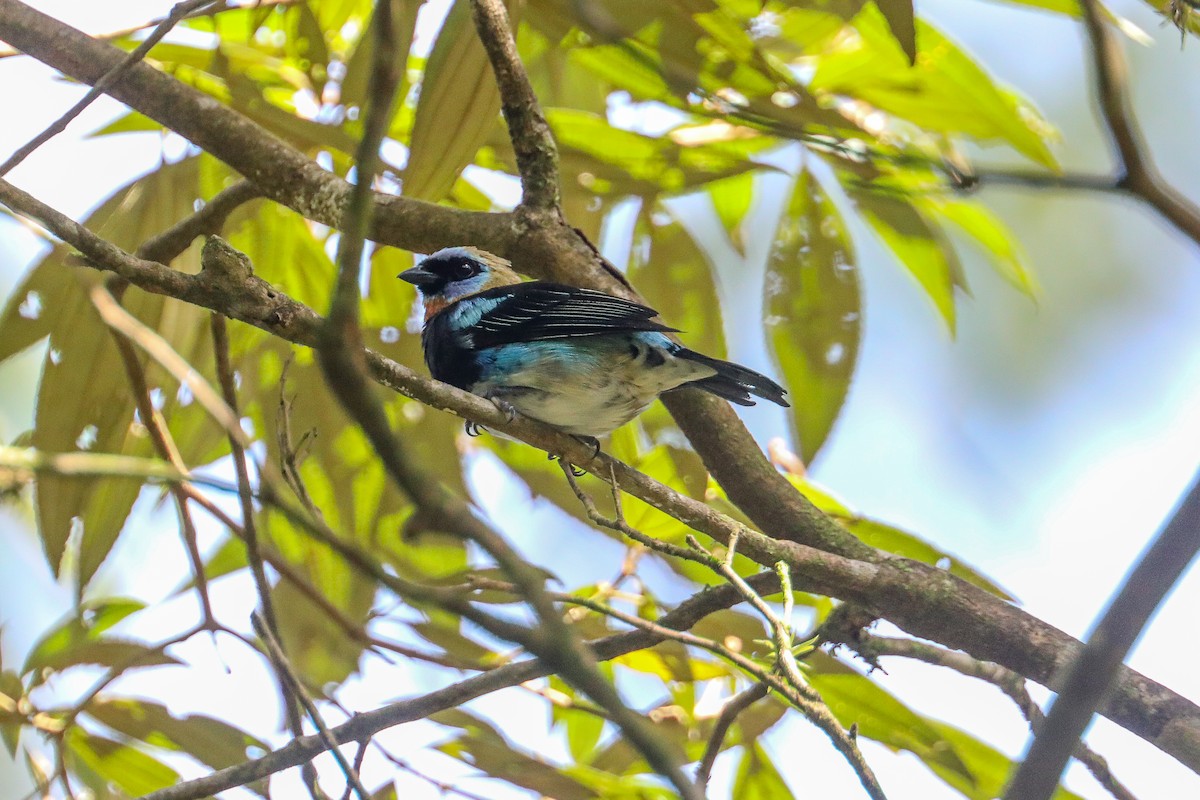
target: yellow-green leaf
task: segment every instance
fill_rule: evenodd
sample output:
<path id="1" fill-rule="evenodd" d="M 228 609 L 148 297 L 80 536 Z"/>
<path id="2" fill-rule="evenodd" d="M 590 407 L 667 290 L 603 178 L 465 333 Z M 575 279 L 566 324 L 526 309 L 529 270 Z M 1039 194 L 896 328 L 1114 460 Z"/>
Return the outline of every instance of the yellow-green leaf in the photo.
<path id="1" fill-rule="evenodd" d="M 861 332 L 861 304 L 858 267 L 847 229 L 836 206 L 808 171 L 800 174 L 776 234 L 768 262 L 764 303 L 767 340 L 789 388 L 794 429 L 803 460 L 811 462 L 825 441 L 846 398 L 857 357 Z"/>

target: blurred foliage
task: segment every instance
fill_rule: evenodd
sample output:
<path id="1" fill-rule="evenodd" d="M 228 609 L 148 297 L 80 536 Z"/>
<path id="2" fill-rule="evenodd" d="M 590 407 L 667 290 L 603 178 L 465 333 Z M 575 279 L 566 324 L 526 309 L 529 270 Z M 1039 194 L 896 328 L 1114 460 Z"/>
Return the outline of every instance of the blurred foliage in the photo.
<path id="1" fill-rule="evenodd" d="M 951 332 L 965 280 L 949 233 L 975 243 L 1012 287 L 1033 297 L 1037 284 L 1010 233 L 987 209 L 952 192 L 946 175 L 962 168 L 962 145 L 1005 147 L 1042 169 L 1056 170 L 1053 129 L 1028 101 L 900 0 L 697 0 L 690 2 L 512 0 L 519 46 L 560 147 L 567 217 L 596 241 L 605 229 L 613 258 L 690 346 L 723 357 L 727 331 L 763 338 L 791 395 L 789 447 L 810 463 L 831 435 L 854 374 L 864 312 L 854 237 L 873 234 L 920 287 Z M 237 763 L 265 744 L 223 721 L 104 691 L 55 706 L 55 677 L 100 669 L 108 681 L 140 669 L 182 669 L 178 658 L 125 632 L 146 609 L 93 583 L 145 487 L 136 480 L 46 477 L 37 481 L 33 501 L 46 560 L 80 598 L 75 613 L 44 634 L 22 667 L 0 671 L 0 731 L 10 751 L 40 749 L 35 730 L 46 733 L 76 783 L 100 798 L 134 796 L 176 782 L 179 753 L 213 769 Z M 226 10 L 187 21 L 190 35 L 170 37 L 150 52 L 149 63 L 243 113 L 342 176 L 351 170 L 370 60 L 371 3 L 366 0 L 311 0 Z M 297 494 L 331 529 L 401 575 L 442 585 L 492 574 L 461 542 L 426 529 L 327 389 L 311 356 L 247 326 L 233 325 L 231 346 L 242 413 L 259 443 L 256 458 L 293 467 Z M 454 0 L 428 52 L 411 49 L 423 3 L 400 3 L 406 77 L 390 134 L 391 177 L 405 196 L 477 210 L 501 210 L 491 198 L 516 172 L 495 86 L 465 0 Z M 33 429 L 19 441 L 48 452 L 87 451 L 154 456 L 116 348 L 85 292 L 102 276 L 79 268 L 69 248 L 58 246 L 31 270 L 0 317 L 0 362 L 48 338 Z M 398 626 L 436 658 L 474 665 L 501 663 L 505 651 L 451 614 L 422 606 L 390 611 L 376 584 L 279 513 L 262 507 L 255 518 L 265 546 L 287 568 L 272 588 L 285 649 L 310 689 L 328 699 L 360 668 L 370 637 Z M 563 737 L 569 759 L 554 759 L 519 748 L 485 717 L 457 708 L 432 717 L 448 734 L 436 749 L 488 776 L 551 797 L 670 797 L 607 719 L 560 680 L 550 679 L 551 724 Z M 804 666 L 840 721 L 892 749 L 909 751 L 966 798 L 994 797 L 1012 763 L 978 738 L 918 714 L 836 657 L 817 652 Z M 543 499 L 587 522 L 557 466 L 529 447 L 488 437 L 466 443 L 458 420 L 392 394 L 385 397 L 393 427 L 431 473 L 458 492 L 493 490 L 470 483 L 463 470 L 485 448 Z M 235 212 L 225 232 L 266 280 L 320 311 L 328 304 L 336 234 L 269 202 L 255 201 Z M 691 761 L 701 758 L 716 717 L 697 700 L 711 688 L 727 696 L 747 683 L 737 668 L 674 642 L 622 657 L 604 669 L 653 681 L 664 699 L 647 716 Z M 205 153 L 192 153 L 124 186 L 84 221 L 94 231 L 130 251 L 236 179 Z M 607 449 L 652 477 L 739 518 L 665 413 L 657 408 L 614 435 Z M 366 337 L 379 352 L 419 369 L 411 287 L 393 278 L 413 261 L 407 252 L 375 250 L 363 278 Z M 176 380 L 143 357 L 153 399 L 186 465 L 228 470 L 226 436 Z M 733 796 L 780 799 L 792 794 L 760 738 L 784 718 L 785 702 L 771 695 L 740 714 L 720 747 L 737 751 Z M 813 483 L 796 478 L 797 487 L 871 546 L 937 565 L 1005 599 L 996 583 L 911 533 L 857 515 Z M 127 287 L 121 302 L 211 382 L 215 364 L 204 311 Z M 631 547 L 628 574 L 573 591 L 630 607 L 651 621 L 664 610 L 636 568 L 642 556 L 666 563 L 686 590 L 721 581 L 698 564 L 672 562 Z M 759 660 L 770 658 L 762 619 L 723 610 L 692 631 Z M 689 529 L 656 509 L 627 498 L 625 518 L 648 535 L 681 544 Z M 743 263 L 717 268 L 689 220 L 694 211 L 709 213 Z M 206 559 L 210 580 L 246 570 L 245 548 L 230 535 Z M 761 318 L 732 319 L 721 300 L 763 278 Z M 158 124 L 132 111 L 93 135 L 161 130 Z M 795 601 L 815 628 L 832 608 L 830 599 L 797 593 Z M 588 638 L 609 632 L 610 620 L 589 611 L 570 620 Z M 766 180 L 790 160 L 799 164 L 783 197 Z M 764 207 L 781 209 L 774 229 L 749 229 Z M 761 236 L 770 239 L 765 265 L 744 260 Z M 198 244 L 174 261 L 177 270 L 198 270 Z M 600 483 L 583 482 L 603 510 L 612 506 Z M 568 533 L 577 542 L 613 532 L 577 527 Z M 1073 15 L 1075 2 L 1024 3 Z M 739 555 L 734 568 L 749 576 L 759 567 Z M 479 600 L 508 602 L 502 592 Z"/>

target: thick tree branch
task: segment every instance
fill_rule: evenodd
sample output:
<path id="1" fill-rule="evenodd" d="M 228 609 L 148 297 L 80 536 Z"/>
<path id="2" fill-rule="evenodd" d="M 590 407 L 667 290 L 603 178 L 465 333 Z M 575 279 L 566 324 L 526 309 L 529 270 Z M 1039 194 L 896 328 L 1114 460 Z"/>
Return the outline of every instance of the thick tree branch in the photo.
<path id="1" fill-rule="evenodd" d="M 723 543 L 738 535 L 740 552 L 768 566 L 785 559 L 792 568 L 794 579 L 811 590 L 856 603 L 875 616 L 886 618 L 910 633 L 970 653 L 973 657 L 997 663 L 1053 688 L 1056 674 L 1072 659 L 1080 644 L 1070 636 L 989 594 L 935 567 L 874 552 L 875 562 L 863 562 L 789 541 L 778 541 L 740 525 L 703 504 L 682 495 L 604 454 L 590 462 L 591 449 L 533 420 L 510 421 L 488 401 L 426 378 L 369 350 L 366 359 L 374 380 L 414 399 L 506 433 L 579 464 L 603 479 L 614 473 L 622 489 Z M 11 185 L 0 180 L 0 202 L 36 220 L 81 251 L 96 267 L 111 270 L 143 289 L 216 310 L 297 344 L 314 347 L 322 318 L 252 275 L 244 257 L 214 236 L 206 247 L 241 265 L 240 272 L 188 275 L 133 257 Z M 1200 709 L 1183 697 L 1123 666 L 1113 693 L 1102 709 L 1104 714 L 1200 773 Z"/>
<path id="2" fill-rule="evenodd" d="M 507 11 L 502 0 L 472 0 L 475 23 L 482 43 L 488 54 L 501 96 L 503 114 L 508 126 L 522 183 L 522 205 L 531 209 L 560 213 L 560 195 L 557 146 L 549 126 L 541 112 L 539 104 L 517 52 L 516 44 Z"/>
<path id="3" fill-rule="evenodd" d="M 424 517 L 440 529 L 453 532 L 482 547 L 518 587 L 519 593 L 536 615 L 539 623 L 525 634 L 514 639 L 602 707 L 653 769 L 667 778 L 685 799 L 704 800 L 694 784 L 681 769 L 681 755 L 652 731 L 643 718 L 625 705 L 613 684 L 603 676 L 589 652 L 553 606 L 544 589 L 544 572 L 522 559 L 500 535 L 478 517 L 466 503 L 420 469 L 391 429 L 387 416 L 370 378 L 359 322 L 360 292 L 358 278 L 371 212 L 370 185 L 381 165 L 379 149 L 390 124 L 392 105 L 402 66 L 392 50 L 392 0 L 377 0 L 373 19 L 374 57 L 369 81 L 365 133 L 356 158 L 357 178 L 350 199 L 338 253 L 338 278 L 329 316 L 320 331 L 318 357 L 331 390 L 367 436 L 393 480 L 405 491 Z"/>

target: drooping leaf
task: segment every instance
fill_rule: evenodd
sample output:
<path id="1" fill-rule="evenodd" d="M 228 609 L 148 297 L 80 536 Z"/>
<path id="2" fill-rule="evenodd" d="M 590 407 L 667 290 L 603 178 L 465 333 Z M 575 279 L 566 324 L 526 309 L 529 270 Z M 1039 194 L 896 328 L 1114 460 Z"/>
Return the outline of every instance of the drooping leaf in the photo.
<path id="1" fill-rule="evenodd" d="M 930 213 L 949 222 L 974 240 L 1000 276 L 1029 297 L 1036 298 L 1040 290 L 1036 278 L 1031 271 L 1017 239 L 1012 233 L 988 208 L 977 202 L 929 198 L 921 205 Z"/>
<path id="2" fill-rule="evenodd" d="M 779 771 L 761 745 L 756 742 L 746 746 L 735 778 L 732 795 L 740 800 L 778 800 L 794 796 Z"/>
<path id="3" fill-rule="evenodd" d="M 194 714 L 177 717 L 171 714 L 165 706 L 145 700 L 95 698 L 84 707 L 87 714 L 120 734 L 153 746 L 184 752 L 215 770 L 229 767 L 247 761 L 247 748 L 268 749 L 266 745 L 256 738 L 223 721 L 200 714 Z M 264 787 L 260 784 L 250 784 L 264 797 Z"/>
<path id="4" fill-rule="evenodd" d="M 793 409 L 791 416 L 802 459 L 810 464 L 828 436 L 849 390 L 861 338 L 861 301 L 858 267 L 846 227 L 836 207 L 808 170 L 800 174 L 775 236 L 767 266 L 764 303 L 768 343 L 785 379 Z"/>
<path id="5" fill-rule="evenodd" d="M 0 354 L 5 357 L 49 334 L 51 342 L 43 365 L 31 444 L 52 453 L 84 449 L 141 456 L 154 454 L 150 442 L 134 421 L 134 402 L 112 335 L 92 307 L 85 289 L 103 280 L 101 274 L 80 265 L 69 248 L 60 245 L 36 265 L 0 321 Z M 88 582 L 110 550 L 142 485 L 136 480 L 63 478 L 47 475 L 37 482 L 36 509 L 43 546 L 53 570 L 59 569 L 71 529 L 80 526 L 78 572 L 81 586 Z M 193 212 L 202 185 L 219 186 L 212 173 L 229 174 L 211 158 L 191 158 L 161 168 L 119 190 L 84 222 L 92 231 L 129 250 Z M 207 344 L 202 323 L 204 311 L 129 287 L 122 296 L 125 308 L 153 329 L 160 330 L 177 351 L 200 370 L 206 365 Z M 201 434 L 190 442 L 177 442 L 187 464 L 212 451 L 211 425 L 199 409 L 183 409 L 175 381 L 141 355 L 149 388 L 160 391 L 162 411 L 172 422 Z M 191 248 L 174 262 L 177 268 L 191 272 L 198 270 L 198 248 Z"/>
<path id="6" fill-rule="evenodd" d="M 821 652 L 809 656 L 807 677 L 844 728 L 856 724 L 859 735 L 880 742 L 894 751 L 908 750 L 927 764 L 935 763 L 969 781 L 974 780 L 969 768 L 955 750 L 927 720 L 913 711 L 877 684 Z"/>
<path id="7" fill-rule="evenodd" d="M 811 502 L 825 513 L 838 519 L 845 527 L 871 546 L 900 556 L 943 568 L 954 575 L 1005 600 L 1016 601 L 1013 597 L 995 582 L 957 557 L 937 547 L 923 538 L 883 522 L 860 515 L 840 501 L 827 490 L 811 480 L 792 477 L 788 478 Z"/>
<path id="8" fill-rule="evenodd" d="M 744 174 L 709 182 L 707 192 L 731 242 L 739 253 L 745 254 L 745 247 L 743 221 L 750 209 L 754 198 L 755 180 L 753 174 Z"/>
<path id="9" fill-rule="evenodd" d="M 997 84 L 973 58 L 938 30 L 924 21 L 918 22 L 916 35 L 921 44 L 921 52 L 914 66 L 895 38 L 882 12 L 870 3 L 852 21 L 858 36 L 840 38 L 838 47 L 821 56 L 809 87 L 816 91 L 853 97 L 931 132 L 963 134 L 981 142 L 1003 141 L 1032 160 L 1053 170 L 1058 165 L 1046 142 L 1053 138 L 1052 129 L 1028 100 Z"/>
<path id="10" fill-rule="evenodd" d="M 915 64 L 917 56 L 916 24 L 913 0 L 875 0 L 876 5 L 884 17 L 893 36 L 907 57 L 910 64 Z"/>
<path id="11" fill-rule="evenodd" d="M 938 230 L 932 226 L 912 204 L 905 199 L 891 194 L 851 188 L 850 194 L 864 218 L 929 297 L 952 334 L 956 330 L 955 287 L 965 287 L 965 279 L 956 255 Z"/>
<path id="12" fill-rule="evenodd" d="M 36 680 L 41 681 L 41 673 L 46 670 L 61 671 L 75 665 L 96 665 L 120 669 L 175 664 L 179 663 L 176 659 L 141 642 L 129 638 L 111 635 L 110 627 L 143 607 L 141 603 L 120 598 L 106 599 L 85 602 L 61 622 L 45 633 L 31 649 L 21 670 L 22 674 L 39 673 Z"/>
<path id="13" fill-rule="evenodd" d="M 971 800 L 989 800 L 1001 796 L 1016 767 L 1016 763 L 1001 752 L 968 733 L 941 722 L 930 720 L 930 724 L 954 749 L 971 774 L 972 780 L 968 781 L 958 772 L 947 768 L 939 762 L 922 762 L 943 780 Z M 1059 785 L 1052 796 L 1052 800 L 1082 800 L 1081 796 Z"/>
<path id="14" fill-rule="evenodd" d="M 439 751 L 473 766 L 488 775 L 548 797 L 564 800 L 587 800 L 595 796 L 587 787 L 570 777 L 553 765 L 515 748 L 494 728 L 468 712 L 457 709 L 432 714 L 430 719 L 441 724 L 461 728 L 464 733 L 438 746 Z"/>
<path id="15" fill-rule="evenodd" d="M 79 726 L 71 726 L 63 737 L 70 753 L 104 780 L 117 786 L 129 796 L 138 797 L 175 784 L 179 781 L 179 775 L 175 770 L 132 746 L 101 736 L 89 733 Z"/>
<path id="16" fill-rule="evenodd" d="M 677 219 L 658 217 L 659 211 L 641 215 L 635 229 L 628 272 L 631 282 L 636 286 L 665 323 L 681 330 L 681 337 L 692 350 L 723 359 L 727 352 L 714 268 L 708 256 Z"/>
<path id="17" fill-rule="evenodd" d="M 469 0 L 455 0 L 427 61 L 409 141 L 409 159 L 403 175 L 403 193 L 409 197 L 434 201 L 441 200 L 453 185 L 462 169 L 473 161 L 476 153 L 496 128 L 500 105 L 500 97 L 488 59 L 476 32 Z M 515 27 L 520 4 L 508 0 L 506 7 Z"/>

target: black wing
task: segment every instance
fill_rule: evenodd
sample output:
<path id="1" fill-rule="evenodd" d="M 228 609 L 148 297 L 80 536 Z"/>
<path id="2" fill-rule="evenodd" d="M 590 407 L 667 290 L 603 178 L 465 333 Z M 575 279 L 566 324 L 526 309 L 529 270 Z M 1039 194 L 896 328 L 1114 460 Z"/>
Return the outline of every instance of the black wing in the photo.
<path id="1" fill-rule="evenodd" d="M 597 291 L 551 283 L 531 282 L 491 289 L 474 296 L 469 300 L 482 304 L 494 302 L 469 329 L 473 349 L 481 349 L 509 343 L 592 336 L 620 332 L 677 330 L 651 320 L 658 314 L 654 310 L 636 303 Z"/>

